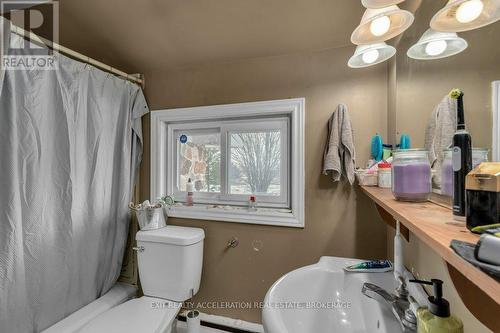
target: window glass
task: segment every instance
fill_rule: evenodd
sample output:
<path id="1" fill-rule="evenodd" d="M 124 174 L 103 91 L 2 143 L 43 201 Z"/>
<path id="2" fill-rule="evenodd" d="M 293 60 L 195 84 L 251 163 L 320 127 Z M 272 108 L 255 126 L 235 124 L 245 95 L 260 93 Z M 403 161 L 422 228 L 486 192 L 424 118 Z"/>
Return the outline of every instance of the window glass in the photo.
<path id="1" fill-rule="evenodd" d="M 196 192 L 221 192 L 221 156 L 220 133 L 218 130 L 208 130 L 192 131 L 188 132 L 179 130 L 174 133 L 177 140 L 177 160 L 178 164 L 177 173 L 177 185 L 179 191 L 186 191 L 186 185 L 189 179 L 193 182 Z"/>
<path id="2" fill-rule="evenodd" d="M 228 176 L 230 194 L 250 194 L 276 196 L 280 196 L 281 192 L 280 181 L 281 159 L 281 134 L 279 130 L 267 130 L 265 131 L 256 131 L 234 132 L 229 132 L 230 162 Z"/>

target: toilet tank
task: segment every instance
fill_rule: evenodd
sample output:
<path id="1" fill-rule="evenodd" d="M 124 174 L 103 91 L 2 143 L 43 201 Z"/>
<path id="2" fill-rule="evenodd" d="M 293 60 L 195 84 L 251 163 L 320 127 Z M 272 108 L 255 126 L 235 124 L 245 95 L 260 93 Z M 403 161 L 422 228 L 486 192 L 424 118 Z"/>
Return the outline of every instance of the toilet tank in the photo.
<path id="1" fill-rule="evenodd" d="M 152 297 L 156 297 L 178 302 L 183 302 L 191 297 L 191 290 L 195 295 L 200 287 L 203 257 L 203 247 L 204 233 L 203 229 L 174 226 L 167 226 L 160 229 L 145 231 L 140 231 L 136 234 L 139 275 L 144 295 Z"/>

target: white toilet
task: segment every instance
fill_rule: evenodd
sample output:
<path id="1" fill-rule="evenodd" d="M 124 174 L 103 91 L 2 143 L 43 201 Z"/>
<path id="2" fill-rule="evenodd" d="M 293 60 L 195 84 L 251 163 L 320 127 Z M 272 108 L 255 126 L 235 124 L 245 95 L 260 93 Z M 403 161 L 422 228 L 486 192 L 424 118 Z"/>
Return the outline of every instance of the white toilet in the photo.
<path id="1" fill-rule="evenodd" d="M 105 312 L 98 316 L 82 328 L 78 333 L 168 333 L 172 331 L 172 327 L 183 302 L 198 292 L 200 284 L 202 267 L 204 231 L 202 229 L 173 226 L 167 226 L 160 229 L 148 231 L 141 231 L 136 234 L 137 245 L 139 274 L 144 296 L 123 303 Z"/>

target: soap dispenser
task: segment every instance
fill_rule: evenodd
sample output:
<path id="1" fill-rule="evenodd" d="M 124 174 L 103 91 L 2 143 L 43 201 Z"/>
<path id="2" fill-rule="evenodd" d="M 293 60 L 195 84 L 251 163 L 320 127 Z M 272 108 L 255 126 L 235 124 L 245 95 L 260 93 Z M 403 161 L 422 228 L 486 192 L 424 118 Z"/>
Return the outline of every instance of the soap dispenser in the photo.
<path id="1" fill-rule="evenodd" d="M 414 280 L 410 280 L 410 282 L 429 285 L 433 285 L 433 296 L 428 297 L 429 304 L 429 308 L 423 307 L 417 309 L 417 327 L 418 333 L 464 333 L 463 324 L 460 319 L 450 314 L 450 306 L 448 301 L 441 296 L 443 296 L 442 287 L 443 281 L 438 279 L 433 279 L 430 281 Z"/>

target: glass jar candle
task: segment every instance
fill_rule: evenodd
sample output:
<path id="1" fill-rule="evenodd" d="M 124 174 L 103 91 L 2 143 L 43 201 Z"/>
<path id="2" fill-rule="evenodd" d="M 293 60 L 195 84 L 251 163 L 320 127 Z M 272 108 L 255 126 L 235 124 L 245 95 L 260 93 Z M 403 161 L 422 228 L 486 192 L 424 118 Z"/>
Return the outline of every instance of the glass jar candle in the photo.
<path id="1" fill-rule="evenodd" d="M 431 167 L 428 158 L 428 151 L 421 149 L 408 149 L 404 150 L 397 150 L 393 152 L 392 177 L 392 190 L 393 194 L 397 200 L 419 202 L 428 200 L 430 196 L 432 188 L 431 179 Z"/>
<path id="2" fill-rule="evenodd" d="M 443 161 L 441 167 L 441 194 L 451 197 L 453 196 L 453 177 L 452 154 L 452 149 L 445 149 L 443 153 Z"/>
<path id="3" fill-rule="evenodd" d="M 485 148 L 473 148 L 472 151 L 472 156 L 473 168 L 474 168 L 483 162 L 488 162 L 488 156 L 489 150 Z"/>
<path id="4" fill-rule="evenodd" d="M 452 155 L 452 149 L 445 149 L 443 153 L 443 162 L 441 168 L 441 194 L 448 196 L 453 196 L 453 178 Z M 472 148 L 472 154 L 473 168 L 474 168 L 483 162 L 488 162 L 488 156 L 489 150 L 485 148 Z"/>

